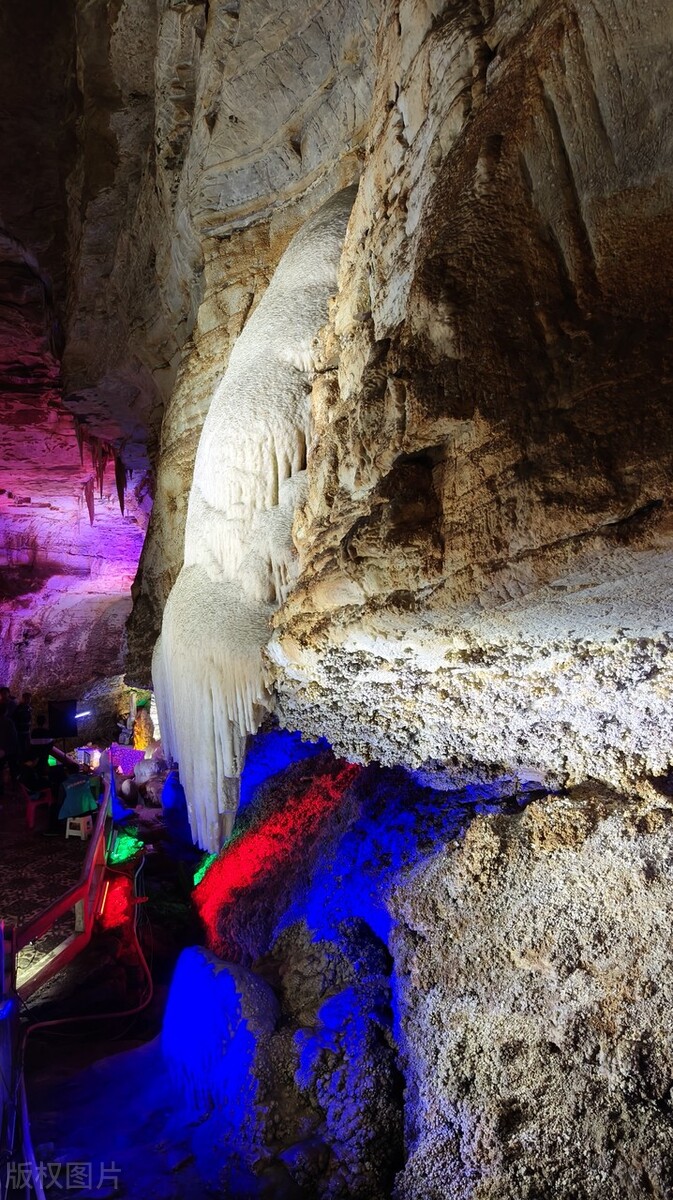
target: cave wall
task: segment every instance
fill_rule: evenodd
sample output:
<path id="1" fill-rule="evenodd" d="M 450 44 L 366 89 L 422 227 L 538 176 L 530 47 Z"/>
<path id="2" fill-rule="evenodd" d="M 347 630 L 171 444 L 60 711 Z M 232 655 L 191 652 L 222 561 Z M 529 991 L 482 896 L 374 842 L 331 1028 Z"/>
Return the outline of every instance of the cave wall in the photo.
<path id="1" fill-rule="evenodd" d="M 455 782 L 489 770 L 532 771 L 571 781 L 593 772 L 617 787 L 663 772 L 668 759 L 669 631 L 665 568 L 669 542 L 670 435 L 666 407 L 670 336 L 670 102 L 664 85 L 670 30 L 665 12 L 572 3 L 316 5 L 292 15 L 260 2 L 195 4 L 100 0 L 52 9 L 36 0 L 31 9 L 2 14 L 10 67 L 3 79 L 8 169 L 0 193 L 7 348 L 2 387 L 10 418 L 3 426 L 3 556 L 11 569 L 2 613 L 13 640 L 24 644 L 44 577 L 97 595 L 103 559 L 114 559 L 115 634 L 110 643 L 110 670 L 123 658 L 122 599 L 156 497 L 133 596 L 127 663 L 130 680 L 144 684 L 163 605 L 181 566 L 187 496 L 200 428 L 231 347 L 292 235 L 327 196 L 363 174 L 314 392 L 308 499 L 295 527 L 303 576 L 278 621 L 268 660 L 282 721 L 330 738 L 352 757 L 411 762 Z M 86 501 L 101 445 L 112 448 L 127 479 L 126 512 L 117 520 L 112 466 L 95 509 L 101 543 L 86 532 Z M 49 514 L 63 514 L 70 531 L 67 570 L 52 560 Z M 48 644 L 32 639 L 31 679 L 49 659 Z M 22 478 L 13 448 L 39 440 Z M 60 475 L 35 480 L 58 443 Z M 39 571 L 20 561 L 36 541 L 44 544 Z M 85 444 L 81 464 L 66 420 L 70 413 Z M 39 69 L 34 77 L 20 68 L 29 49 Z M 29 624 L 22 628 L 14 601 L 20 596 Z M 497 714 L 485 737 L 483 715 Z"/>
<path id="2" fill-rule="evenodd" d="M 47 615 L 66 593 L 99 592 L 94 579 L 114 560 L 115 583 L 107 582 L 119 620 L 95 664 L 114 675 L 126 661 L 132 682 L 150 683 L 150 659 L 165 600 L 182 562 L 185 509 L 199 431 L 234 338 L 255 306 L 291 236 L 326 198 L 356 178 L 371 96 L 371 53 L 377 14 L 375 5 L 315 3 L 293 14 L 268 3 L 186 2 L 167 0 L 76 0 L 58 7 L 34 0 L 3 12 L 3 127 L 6 169 L 0 189 L 0 223 L 7 229 L 9 250 L 3 257 L 8 319 L 2 330 L 6 356 L 0 388 L 9 408 L 2 425 L 3 553 L 13 570 L 3 589 L 3 629 L 21 647 L 25 628 L 46 627 L 20 659 L 8 648 L 3 674 L 18 688 L 48 676 L 59 661 L 63 686 L 80 687 L 81 645 L 88 620 L 86 604 Z M 40 523 L 46 505 L 69 543 L 67 568 L 51 562 L 51 524 Z M 143 553 L 126 648 L 129 582 L 136 572 L 153 498 L 152 528 Z M 16 573 L 14 559 L 37 544 L 40 569 Z M 60 618 L 72 625 L 72 638 L 51 651 Z M 96 472 L 101 450 L 116 457 L 108 463 L 100 497 Z M 117 472 L 126 482 L 125 513 L 117 515 Z M 93 500 L 98 537 L 87 534 L 87 502 Z M 43 478 L 57 445 L 59 472 Z"/>
<path id="3" fill-rule="evenodd" d="M 425 786 L 410 771 L 336 761 L 326 744 L 307 744 L 296 734 L 270 729 L 253 739 L 246 763 L 235 839 L 196 873 L 194 898 L 206 943 L 182 951 L 170 986 L 160 1039 L 97 1064 L 71 1087 L 57 1113 L 49 1112 L 49 1137 L 75 1161 L 95 1160 L 113 1138 L 120 1181 L 131 1200 L 197 1195 L 208 1190 L 247 1200 L 590 1200 L 667 1200 L 673 1185 L 673 1128 L 670 1090 L 673 1048 L 669 1017 L 672 978 L 670 943 L 673 808 L 669 796 L 646 802 L 592 783 L 560 794 L 515 791 L 512 779 L 451 793 Z M 86 1119 L 93 1102 L 100 1119 Z"/>
<path id="4" fill-rule="evenodd" d="M 311 734 L 324 734 L 346 755 L 387 762 L 406 761 L 451 785 L 492 772 L 537 772 L 551 781 L 578 782 L 590 776 L 647 791 L 647 778 L 665 772 L 671 756 L 671 608 L 668 585 L 672 447 L 667 395 L 671 344 L 671 99 L 662 82 L 670 56 L 670 19 L 665 12 L 639 6 L 560 4 L 388 4 L 378 30 L 376 82 L 367 155 L 313 397 L 315 433 L 309 452 L 309 497 L 294 527 L 303 573 L 277 621 L 269 652 L 282 720 Z"/>
<path id="5" fill-rule="evenodd" d="M 355 1196 L 604 1199 L 670 1195 L 670 853 L 671 653 L 670 225 L 671 219 L 670 19 L 663 9 L 623 3 L 388 0 L 380 9 L 345 1 L 288 10 L 263 0 L 200 3 L 81 0 L 54 30 L 48 79 L 62 78 L 56 107 L 71 104 L 63 142 L 43 141 L 50 168 L 49 226 L 35 231 L 7 199 L 0 319 L 12 331 L 20 295 L 21 353 L 9 350 L 2 387 L 17 415 L 2 455 L 11 464 L 20 438 L 39 433 L 40 489 L 33 470 L 2 494 L 9 607 L 0 609 L 4 675 L 52 683 L 119 670 L 130 583 L 154 492 L 129 631 L 129 676 L 144 684 L 163 606 L 182 565 L 187 499 L 201 427 L 237 336 L 256 307 L 290 238 L 330 195 L 360 178 L 335 298 L 317 350 L 306 500 L 294 523 L 300 578 L 277 617 L 266 660 L 280 722 L 315 738 L 326 736 L 349 763 L 335 763 L 323 745 L 314 771 L 299 764 L 239 815 L 238 835 L 195 896 L 214 952 L 191 951 L 163 1044 L 175 1091 L 185 1091 L 175 1153 L 235 1194 Z M 95 476 L 95 446 L 112 445 L 132 477 L 122 518 L 110 463 L 91 527 L 82 486 Z M 52 252 L 67 224 L 67 256 Z M 528 786 L 545 792 L 526 808 Z M 72 416 L 85 443 L 81 464 Z"/>
<path id="6" fill-rule="evenodd" d="M 673 1147 L 669 1089 L 672 1050 L 665 1013 L 672 976 L 666 928 L 670 906 L 670 800 L 644 805 L 592 784 L 558 797 L 538 798 L 519 815 L 482 814 L 472 823 L 460 843 L 447 848 L 418 868 L 411 887 L 402 883 L 393 902 L 396 920 L 392 942 L 399 982 L 400 1043 L 405 1061 L 407 1159 L 394 1193 L 397 1199 L 511 1197 L 601 1198 L 667 1196 L 672 1187 Z"/>
<path id="7" fill-rule="evenodd" d="M 75 5 L 30 0 L 26 5 L 4 5 L 0 18 L 3 67 L 0 79 L 0 124 L 3 162 L 0 189 L 0 680 L 18 691 L 26 687 L 43 695 L 83 694 L 92 681 L 121 675 L 124 659 L 124 628 L 131 606 L 129 590 L 136 569 L 151 500 L 146 480 L 138 476 L 128 482 L 124 514 L 120 510 L 112 460 L 98 479 L 100 441 L 80 446 L 72 417 L 64 405 L 62 358 L 66 341 L 67 305 L 73 282 L 68 240 L 72 214 L 67 187 L 78 167 L 81 97 L 78 87 Z M 89 504 L 96 515 L 91 525 Z"/>
<path id="8" fill-rule="evenodd" d="M 189 316 L 182 326 L 187 336 L 176 359 L 177 380 L 165 407 L 158 458 L 154 508 L 134 592 L 134 610 L 129 629 L 128 677 L 147 683 L 163 607 L 182 564 L 187 500 L 201 427 L 235 339 L 261 297 L 290 238 L 327 198 L 357 178 L 370 107 L 374 65 L 372 51 L 378 13 L 377 4 L 316 3 L 291 13 L 259 0 L 238 5 L 217 2 L 204 6 L 165 5 L 157 51 L 157 144 L 166 147 L 155 168 L 169 219 L 155 217 L 152 223 L 163 239 L 156 270 L 164 293 L 173 299 L 190 294 Z M 175 75 L 189 75 L 188 95 L 179 102 Z M 198 38 L 189 32 L 198 17 Z"/>

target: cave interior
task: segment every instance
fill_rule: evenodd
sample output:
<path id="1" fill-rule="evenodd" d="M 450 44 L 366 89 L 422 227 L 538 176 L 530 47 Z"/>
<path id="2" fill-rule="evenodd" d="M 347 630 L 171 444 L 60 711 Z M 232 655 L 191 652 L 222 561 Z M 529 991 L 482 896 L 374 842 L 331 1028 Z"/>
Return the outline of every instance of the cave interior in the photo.
<path id="1" fill-rule="evenodd" d="M 27 998 L 0 971 L 0 1198 L 55 1195 L 138 1200 L 286 1200 L 673 1200 L 673 421 L 673 19 L 666 5 L 607 0 L 306 0 L 4 0 L 0 21 L 0 680 L 0 825 L 0 925 L 14 936 L 90 869 L 87 847 L 25 815 L 32 736 L 22 743 L 14 701 L 30 692 L 33 717 L 69 704 L 77 721 L 54 754 L 93 746 L 108 774 L 100 828 L 107 854 L 86 948 Z"/>

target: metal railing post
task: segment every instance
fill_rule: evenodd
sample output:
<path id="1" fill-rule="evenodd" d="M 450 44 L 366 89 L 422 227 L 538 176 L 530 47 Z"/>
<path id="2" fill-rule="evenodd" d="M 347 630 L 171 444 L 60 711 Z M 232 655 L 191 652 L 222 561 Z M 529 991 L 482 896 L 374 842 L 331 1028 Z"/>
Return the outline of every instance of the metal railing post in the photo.
<path id="1" fill-rule="evenodd" d="M 16 979 L 16 930 L 5 921 L 0 921 L 0 984 L 2 988 L 0 999 L 0 1160 L 4 1161 L 13 1150 L 17 1111 L 19 1020 L 19 1004 L 15 989 Z"/>
<path id="2" fill-rule="evenodd" d="M 1 989 L 0 1000 L 4 1000 L 13 995 L 16 989 L 16 928 L 4 920 L 0 920 L 0 985 Z"/>

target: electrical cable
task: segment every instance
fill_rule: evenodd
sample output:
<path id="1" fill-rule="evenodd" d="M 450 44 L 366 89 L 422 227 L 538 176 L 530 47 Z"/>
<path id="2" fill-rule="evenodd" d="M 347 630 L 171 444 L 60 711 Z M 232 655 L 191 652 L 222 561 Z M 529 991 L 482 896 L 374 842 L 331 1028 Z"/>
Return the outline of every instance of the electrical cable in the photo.
<path id="1" fill-rule="evenodd" d="M 78 1023 L 82 1021 L 95 1021 L 133 1016 L 144 1010 L 151 1002 L 154 992 L 154 985 L 149 967 L 137 935 L 138 909 L 138 904 L 134 902 L 134 919 L 132 929 L 133 939 L 140 958 L 148 985 L 147 997 L 132 1009 L 92 1014 L 85 1014 L 35 1023 L 27 1029 L 24 1041 L 35 1031 L 48 1028 L 53 1029 L 66 1024 Z M 134 876 L 134 901 L 136 898 L 136 884 L 138 876 L 144 865 L 142 861 Z M 110 868 L 112 873 L 129 877 L 123 872 Z"/>

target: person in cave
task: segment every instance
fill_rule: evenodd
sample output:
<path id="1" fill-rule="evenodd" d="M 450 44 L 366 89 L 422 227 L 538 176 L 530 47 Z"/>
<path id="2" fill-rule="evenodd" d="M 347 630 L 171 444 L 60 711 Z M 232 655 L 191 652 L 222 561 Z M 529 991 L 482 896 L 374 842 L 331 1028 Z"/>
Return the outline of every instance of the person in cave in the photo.
<path id="1" fill-rule="evenodd" d="M 34 799 L 50 786 L 46 771 L 41 768 L 39 756 L 35 750 L 29 750 L 26 755 L 20 767 L 19 779 L 29 796 Z"/>
<path id="2" fill-rule="evenodd" d="M 76 768 L 72 767 L 68 768 L 62 763 L 57 762 L 53 765 L 49 765 L 47 752 L 46 763 L 46 772 L 49 786 L 51 791 L 52 801 L 49 808 L 47 828 L 44 832 L 48 836 L 55 836 L 61 833 L 65 822 L 59 821 L 59 812 L 64 799 L 63 785 Z M 38 770 L 42 768 L 38 765 Z"/>
<path id="3" fill-rule="evenodd" d="M 12 715 L 18 738 L 20 759 L 23 760 L 30 750 L 32 714 L 31 702 L 32 693 L 25 691 L 20 702 L 16 706 Z"/>
<path id="4" fill-rule="evenodd" d="M 54 742 L 54 737 L 47 725 L 47 717 L 43 714 L 39 714 L 36 719 L 36 726 L 31 730 L 30 737 L 30 746 L 37 749 L 40 765 L 46 769 Z"/>
<path id="5" fill-rule="evenodd" d="M 18 777 L 19 749 L 19 742 L 15 724 L 10 713 L 8 703 L 0 701 L 0 749 L 2 753 L 2 766 L 8 766 L 12 783 L 16 784 Z M 0 689 L 3 693 L 9 689 Z"/>

